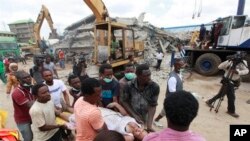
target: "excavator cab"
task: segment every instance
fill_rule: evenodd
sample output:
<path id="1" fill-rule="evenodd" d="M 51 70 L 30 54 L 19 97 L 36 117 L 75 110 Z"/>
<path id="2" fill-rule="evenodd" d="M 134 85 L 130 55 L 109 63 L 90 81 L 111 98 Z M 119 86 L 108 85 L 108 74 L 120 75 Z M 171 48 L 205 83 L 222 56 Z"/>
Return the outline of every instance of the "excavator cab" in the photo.
<path id="1" fill-rule="evenodd" d="M 114 67 L 119 66 L 125 64 L 129 62 L 128 57 L 130 54 L 136 57 L 139 56 L 135 54 L 135 52 L 134 31 L 125 25 L 118 23 L 106 22 L 108 23 L 104 23 L 96 24 L 95 31 L 95 36 L 96 40 L 95 45 L 96 49 L 95 54 L 96 57 L 95 62 L 98 63 L 102 63 L 106 61 L 109 61 L 112 65 Z"/>
<path id="2" fill-rule="evenodd" d="M 134 38 L 134 33 L 133 29 L 128 27 L 127 25 L 111 20 L 107 9 L 105 5 L 102 0 L 84 0 L 84 1 L 92 11 L 96 18 L 94 31 L 95 43 L 94 57 L 93 60 L 95 64 L 100 64 L 108 62 L 112 65 L 113 69 L 117 68 L 118 67 L 122 67 L 129 62 L 128 56 L 133 56 L 137 60 L 144 57 L 143 56 L 144 44 L 142 41 L 135 41 Z"/>

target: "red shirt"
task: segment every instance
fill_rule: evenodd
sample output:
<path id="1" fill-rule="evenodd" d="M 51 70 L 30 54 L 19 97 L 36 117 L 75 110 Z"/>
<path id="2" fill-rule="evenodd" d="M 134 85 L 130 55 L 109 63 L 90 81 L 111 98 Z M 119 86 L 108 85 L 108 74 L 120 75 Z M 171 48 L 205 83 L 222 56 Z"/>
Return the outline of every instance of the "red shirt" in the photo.
<path id="1" fill-rule="evenodd" d="M 9 67 L 10 61 L 9 63 L 8 58 L 5 58 L 3 61 L 5 68 L 5 73 L 9 73 L 10 72 Z"/>
<path id="2" fill-rule="evenodd" d="M 59 53 L 59 59 L 64 59 L 64 53 L 65 52 L 61 51 Z"/>
<path id="3" fill-rule="evenodd" d="M 29 109 L 31 108 L 27 106 L 27 102 L 34 100 L 34 98 L 30 91 L 29 91 L 25 89 L 20 86 L 19 86 L 15 88 L 12 94 L 13 105 L 14 109 L 14 117 L 15 121 L 17 124 L 31 122 L 31 118 L 29 114 Z"/>

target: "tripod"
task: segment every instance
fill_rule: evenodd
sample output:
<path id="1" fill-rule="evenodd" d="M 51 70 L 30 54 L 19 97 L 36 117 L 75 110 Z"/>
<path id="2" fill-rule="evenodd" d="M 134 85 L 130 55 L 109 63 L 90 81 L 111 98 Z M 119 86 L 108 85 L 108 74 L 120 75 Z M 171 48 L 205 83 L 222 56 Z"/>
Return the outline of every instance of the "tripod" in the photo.
<path id="1" fill-rule="evenodd" d="M 220 107 L 225 95 L 228 93 L 228 89 L 230 89 L 227 87 L 233 86 L 229 84 L 232 83 L 233 83 L 232 78 L 235 72 L 236 67 L 239 62 L 234 62 L 233 60 L 233 65 L 230 67 L 228 72 L 226 76 L 227 77 L 223 77 L 221 82 L 222 84 L 222 85 L 217 95 L 213 98 L 217 99 L 215 100 L 211 103 L 212 106 L 210 107 L 210 111 L 213 109 L 217 100 L 218 98 L 219 100 L 215 108 L 215 111 L 217 114 Z"/>

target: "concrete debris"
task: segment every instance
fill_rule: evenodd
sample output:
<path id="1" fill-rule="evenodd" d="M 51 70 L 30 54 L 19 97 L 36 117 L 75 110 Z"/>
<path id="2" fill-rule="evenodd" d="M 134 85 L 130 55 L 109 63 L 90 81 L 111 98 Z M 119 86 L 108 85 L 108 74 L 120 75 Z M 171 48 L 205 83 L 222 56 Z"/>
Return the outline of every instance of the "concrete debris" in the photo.
<path id="1" fill-rule="evenodd" d="M 118 17 L 110 19 L 126 24 L 134 30 L 135 35 L 135 39 L 139 41 L 144 41 L 144 45 L 145 51 L 144 61 L 152 66 L 155 61 L 155 55 L 157 50 L 162 50 L 163 52 L 170 51 L 172 46 L 173 47 L 182 41 L 173 34 L 164 30 L 165 29 L 158 28 L 154 26 L 147 22 L 143 21 L 145 13 L 143 13 L 137 18 L 122 18 Z M 56 53 L 60 49 L 65 50 L 66 54 L 67 61 L 71 60 L 73 56 L 78 56 L 81 54 L 89 54 L 93 53 L 94 45 L 94 31 L 93 33 L 94 25 L 94 21 L 95 19 L 93 15 L 91 15 L 69 26 L 65 29 L 64 38 L 57 43 L 53 45 Z M 90 54 L 89 57 L 93 57 Z"/>
<path id="2" fill-rule="evenodd" d="M 165 70 L 155 71 L 150 71 L 152 72 L 151 75 L 151 79 L 157 83 L 160 84 L 164 83 L 165 84 L 168 77 L 168 75 L 170 71 L 169 69 L 163 69 Z"/>
<path id="3" fill-rule="evenodd" d="M 176 38 L 177 37 L 182 40 L 182 41 L 184 44 L 188 44 L 190 40 L 192 37 L 193 32 L 189 31 L 183 31 L 179 32 L 172 33 L 172 36 L 173 34 Z"/>

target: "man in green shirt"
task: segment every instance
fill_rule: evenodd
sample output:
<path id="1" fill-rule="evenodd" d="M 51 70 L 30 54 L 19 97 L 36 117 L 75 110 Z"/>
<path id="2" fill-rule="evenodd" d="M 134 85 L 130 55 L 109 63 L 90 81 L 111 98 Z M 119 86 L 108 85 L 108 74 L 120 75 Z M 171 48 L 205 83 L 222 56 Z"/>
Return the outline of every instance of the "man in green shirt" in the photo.
<path id="1" fill-rule="evenodd" d="M 113 60 L 114 58 L 114 60 L 119 58 L 119 55 L 116 54 L 116 50 L 120 48 L 119 42 L 116 41 L 116 37 L 114 36 L 112 37 L 111 48 L 111 55 Z"/>

